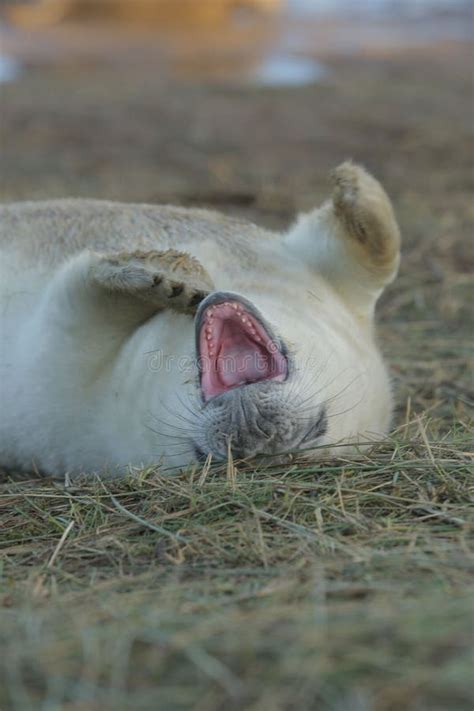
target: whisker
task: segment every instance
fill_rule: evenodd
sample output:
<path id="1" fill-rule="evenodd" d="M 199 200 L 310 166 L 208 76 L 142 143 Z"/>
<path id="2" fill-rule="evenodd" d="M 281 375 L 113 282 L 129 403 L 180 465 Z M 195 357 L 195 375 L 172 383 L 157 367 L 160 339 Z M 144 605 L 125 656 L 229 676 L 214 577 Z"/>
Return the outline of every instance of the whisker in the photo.
<path id="1" fill-rule="evenodd" d="M 169 406 L 162 402 L 160 402 L 160 404 L 163 408 L 165 410 L 173 417 L 177 418 L 182 421 L 192 425 L 194 426 L 196 422 L 196 417 L 192 420 L 186 417 L 181 413 L 177 411 L 170 408 Z"/>
<path id="2" fill-rule="evenodd" d="M 363 398 L 362 396 L 355 404 L 348 408 L 342 411 L 336 413 L 332 413 L 326 417 L 329 419 L 333 418 L 347 413 L 350 412 L 362 402 Z"/>
<path id="3" fill-rule="evenodd" d="M 189 405 L 185 403 L 180 394 L 177 396 L 180 403 L 192 417 L 195 417 L 197 413 L 202 411 L 202 404 L 195 394 L 188 392 L 187 394 Z M 192 407 L 191 398 L 193 398 L 195 403 L 195 408 Z"/>
<path id="4" fill-rule="evenodd" d="M 297 370 L 298 374 L 303 374 L 300 379 L 295 378 L 293 383 L 290 387 L 288 394 L 289 398 L 292 399 L 296 396 L 298 391 L 305 392 L 312 389 L 316 381 L 318 381 L 323 373 L 326 369 L 331 353 L 323 364 L 314 372 L 307 369 L 300 368 Z"/>
<path id="5" fill-rule="evenodd" d="M 180 440 L 180 442 L 186 442 L 189 440 L 186 437 L 177 435 L 171 435 L 167 433 L 163 432 L 160 431 L 148 425 L 146 425 L 147 429 L 157 435 L 168 438 L 169 439 Z"/>
<path id="6" fill-rule="evenodd" d="M 163 420 L 156 415 L 152 414 L 149 416 L 156 422 L 175 431 L 179 432 L 188 433 L 194 429 L 195 429 L 194 424 L 192 428 L 191 426 L 184 427 L 177 425 L 172 422 Z"/>
<path id="7" fill-rule="evenodd" d="M 326 389 L 336 380 L 342 377 L 349 368 L 345 368 L 345 369 L 333 377 L 330 381 L 325 383 L 316 391 L 312 393 L 299 404 L 303 405 L 309 400 L 314 398 Z M 352 382 L 345 387 L 349 387 L 352 383 Z M 359 373 L 356 377 L 360 377 Z M 342 392 L 341 390 L 339 394 Z"/>

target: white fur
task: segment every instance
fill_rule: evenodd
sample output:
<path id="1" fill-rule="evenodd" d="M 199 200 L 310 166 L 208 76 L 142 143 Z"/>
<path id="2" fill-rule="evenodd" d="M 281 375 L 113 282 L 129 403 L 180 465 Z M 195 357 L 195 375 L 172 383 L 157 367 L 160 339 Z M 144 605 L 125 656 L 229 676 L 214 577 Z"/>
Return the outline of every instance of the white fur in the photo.
<path id="1" fill-rule="evenodd" d="M 99 238 L 87 235 L 85 225 L 101 223 L 104 208 L 116 217 L 106 251 L 110 252 L 115 240 L 122 251 L 129 232 L 130 252 L 145 241 L 158 249 L 172 247 L 195 256 L 210 274 L 216 290 L 236 292 L 251 300 L 289 345 L 294 362 L 291 387 L 309 396 L 311 405 L 328 402 L 328 431 L 319 444 L 362 441 L 383 435 L 389 426 L 392 406 L 389 378 L 373 336 L 372 311 L 381 287 L 378 279 L 370 276 L 335 237 L 332 213 L 326 220 L 328 208 L 301 219 L 287 234 L 273 234 L 201 211 L 166 213 L 170 208 L 116 205 L 88 201 L 47 203 L 55 217 L 38 217 L 31 205 L 0 209 L 2 252 L 0 267 L 0 363 L 2 411 L 0 425 L 0 464 L 7 467 L 36 468 L 48 474 L 95 472 L 123 473 L 129 467 L 162 463 L 167 467 L 181 466 L 195 459 L 188 428 L 188 406 L 200 408 L 194 364 L 194 333 L 192 316 L 167 309 L 159 310 L 118 293 L 103 297 L 90 282 L 91 264 L 96 257 L 78 242 L 77 233 L 94 251 Z M 72 245 L 62 239 L 63 214 L 76 214 L 80 216 Z M 165 229 L 144 221 L 144 212 L 171 226 Z M 126 228 L 116 228 L 124 213 L 127 217 Z M 208 230 L 198 221 L 209 220 Z M 129 224 L 138 225 L 133 235 Z"/>

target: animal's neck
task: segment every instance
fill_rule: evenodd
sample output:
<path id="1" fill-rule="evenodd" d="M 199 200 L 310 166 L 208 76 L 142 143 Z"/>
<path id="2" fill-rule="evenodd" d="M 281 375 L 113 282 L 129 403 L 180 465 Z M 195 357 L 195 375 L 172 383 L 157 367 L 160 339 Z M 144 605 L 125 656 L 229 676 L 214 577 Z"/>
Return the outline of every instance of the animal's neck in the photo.
<path id="1" fill-rule="evenodd" d="M 180 398 L 186 398 L 187 389 L 192 390 L 194 370 L 191 345 L 186 340 L 177 324 L 167 332 L 166 316 L 159 314 L 134 330 L 117 353 L 109 372 L 105 373 L 101 389 L 103 393 L 102 418 L 108 422 L 107 428 L 111 442 L 121 442 L 118 459 L 146 464 L 157 464 L 157 451 L 166 452 L 166 465 L 171 466 L 192 458 L 191 444 L 177 412 L 183 408 Z M 190 456 L 178 457 L 182 453 Z M 172 315 L 175 320 L 180 316 Z"/>

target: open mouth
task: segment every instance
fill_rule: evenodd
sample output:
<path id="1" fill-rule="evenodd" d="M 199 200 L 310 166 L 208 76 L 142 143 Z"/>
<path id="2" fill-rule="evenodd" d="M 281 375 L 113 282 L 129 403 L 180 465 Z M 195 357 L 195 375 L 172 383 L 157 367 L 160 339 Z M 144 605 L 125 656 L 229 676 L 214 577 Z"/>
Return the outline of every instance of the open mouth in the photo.
<path id="1" fill-rule="evenodd" d="M 206 300 L 198 313 L 196 324 L 197 331 L 196 336 L 202 395 L 204 401 L 238 387 L 262 381 L 284 381 L 288 373 L 288 362 L 282 347 L 273 336 L 254 307 L 250 303 L 230 294 L 224 296 L 225 300 L 220 300 L 222 294 Z"/>

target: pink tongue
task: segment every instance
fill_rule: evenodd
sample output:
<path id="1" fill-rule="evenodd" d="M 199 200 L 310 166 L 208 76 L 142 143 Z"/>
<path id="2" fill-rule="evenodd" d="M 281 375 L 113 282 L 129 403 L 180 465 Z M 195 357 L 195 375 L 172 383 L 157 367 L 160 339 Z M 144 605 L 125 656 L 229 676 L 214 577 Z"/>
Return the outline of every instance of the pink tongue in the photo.
<path id="1" fill-rule="evenodd" d="M 217 370 L 221 383 L 227 387 L 231 387 L 243 383 L 255 382 L 266 378 L 269 374 L 269 369 L 268 362 L 257 345 L 243 334 L 234 334 L 223 339 L 217 360 Z"/>

